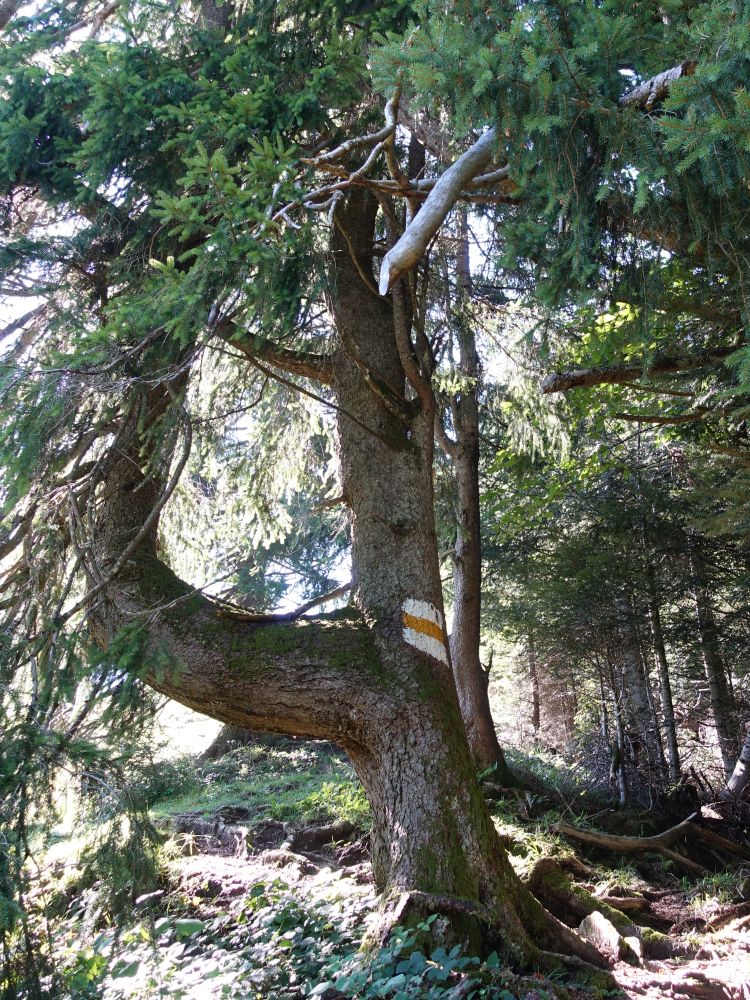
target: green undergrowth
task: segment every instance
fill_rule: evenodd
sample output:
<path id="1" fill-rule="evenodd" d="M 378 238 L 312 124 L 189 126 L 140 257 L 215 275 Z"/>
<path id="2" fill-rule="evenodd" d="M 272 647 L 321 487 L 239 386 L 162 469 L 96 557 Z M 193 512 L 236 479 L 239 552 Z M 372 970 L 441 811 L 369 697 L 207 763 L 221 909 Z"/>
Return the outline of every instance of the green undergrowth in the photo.
<path id="1" fill-rule="evenodd" d="M 371 900 L 348 891 L 333 880 L 302 892 L 277 879 L 254 885 L 248 894 L 212 916 L 199 918 L 178 907 L 164 913 L 165 900 L 118 936 L 110 930 L 100 933 L 83 949 L 74 930 L 61 954 L 63 975 L 71 999 L 134 1000 L 138 998 L 232 998 L 236 1000 L 304 1000 L 311 998 L 346 1000 L 459 1000 L 513 1000 L 531 995 L 540 1000 L 591 997 L 590 993 L 569 990 L 546 979 L 517 977 L 502 968 L 495 952 L 483 961 L 461 953 L 460 947 L 424 949 L 423 942 L 431 936 L 436 915 L 412 928 L 396 927 L 384 947 L 365 955 L 360 948 Z"/>
<path id="2" fill-rule="evenodd" d="M 682 885 L 689 897 L 691 909 L 698 915 L 709 916 L 721 907 L 746 898 L 750 880 L 750 863 L 706 875 L 694 881 L 683 879 Z"/>
<path id="3" fill-rule="evenodd" d="M 72 1000 L 129 1000 L 171 997 L 183 1000 L 230 997 L 239 1000 L 308 1000 L 375 1000 L 515 1000 L 520 997 L 592 998 L 598 994 L 547 979 L 522 980 L 501 969 L 495 956 L 485 960 L 441 947 L 433 917 L 421 927 L 396 930 L 384 947 L 365 955 L 360 947 L 376 902 L 371 884 L 360 884 L 344 869 L 323 869 L 302 878 L 288 870 L 263 867 L 262 855 L 249 859 L 195 855 L 187 861 L 175 841 L 155 842 L 148 878 L 134 878 L 131 860 L 114 850 L 112 860 L 122 865 L 120 911 L 114 914 L 104 848 L 97 878 L 76 881 L 72 854 L 103 835 L 91 820 L 88 827 L 76 827 L 76 838 L 55 843 L 53 861 L 64 873 L 46 895 L 50 957 L 49 996 L 63 996 Z M 346 757 L 330 745 L 283 740 L 234 749 L 218 761 L 204 762 L 181 758 L 144 769 L 133 782 L 132 792 L 162 829 L 168 817 L 189 811 L 208 816 L 227 806 L 248 810 L 247 826 L 274 818 L 298 827 L 311 822 L 351 821 L 360 832 L 369 827 L 369 811 L 361 788 Z M 593 818 L 584 808 L 579 815 L 553 807 L 554 797 L 533 793 L 492 803 L 494 819 L 516 869 L 525 876 L 540 857 L 573 855 L 570 845 L 553 830 L 561 819 L 574 823 Z M 635 868 L 598 866 L 591 880 L 635 888 L 638 877 Z M 696 896 L 730 892 L 729 881 L 717 878 L 696 888 Z M 228 892 L 229 881 L 246 879 L 240 893 Z M 205 895 L 195 887 L 218 881 L 219 887 Z"/>
<path id="4" fill-rule="evenodd" d="M 216 761 L 201 763 L 184 758 L 171 762 L 164 771 L 161 764 L 155 769 L 153 787 L 144 780 L 144 794 L 156 819 L 184 812 L 212 813 L 226 806 L 245 807 L 252 818 L 271 819 L 303 825 L 309 822 L 350 821 L 357 829 L 367 830 L 370 824 L 369 806 L 353 769 L 343 754 L 327 744 L 304 744 L 289 740 L 271 747 L 261 744 L 237 748 Z"/>

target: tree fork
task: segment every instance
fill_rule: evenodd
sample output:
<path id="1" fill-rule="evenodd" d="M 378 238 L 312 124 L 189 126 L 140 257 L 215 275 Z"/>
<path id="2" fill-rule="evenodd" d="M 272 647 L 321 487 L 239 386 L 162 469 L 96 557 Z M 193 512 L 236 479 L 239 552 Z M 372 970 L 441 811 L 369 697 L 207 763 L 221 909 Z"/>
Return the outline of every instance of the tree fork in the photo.
<path id="1" fill-rule="evenodd" d="M 490 913 L 493 943 L 519 967 L 550 967 L 561 950 L 600 967 L 606 964 L 598 952 L 544 910 L 516 876 L 501 845 L 477 781 L 462 722 L 444 635 L 441 641 L 442 606 L 432 491 L 432 415 L 417 411 L 409 428 L 375 394 L 347 349 L 333 355 L 342 483 L 351 511 L 354 610 L 292 622 L 269 623 L 235 621 L 222 615 L 220 605 L 190 588 L 156 557 L 156 529 L 141 534 L 161 487 L 146 471 L 148 419 L 130 423 L 111 458 L 96 531 L 97 561 L 104 571 L 120 562 L 122 550 L 135 535 L 142 541 L 106 590 L 107 604 L 98 610 L 94 624 L 97 639 L 105 646 L 126 628 L 142 636 L 148 684 L 184 704 L 229 724 L 335 741 L 349 754 L 371 804 L 373 870 L 388 915 L 405 892 L 464 899 Z M 370 264 L 376 205 L 365 191 L 344 204 L 340 221 L 347 230 L 347 241 L 335 229 L 331 249 L 331 308 L 342 343 L 354 345 L 361 361 L 396 386 L 406 386 L 390 305 L 367 291 L 359 271 Z M 488 935 L 475 917 L 448 915 L 449 936 L 481 946 Z M 430 614 L 430 643 L 420 638 L 419 614 Z M 154 411 L 167 405 L 164 392 L 151 391 Z M 377 437 L 362 429 L 375 426 Z"/>

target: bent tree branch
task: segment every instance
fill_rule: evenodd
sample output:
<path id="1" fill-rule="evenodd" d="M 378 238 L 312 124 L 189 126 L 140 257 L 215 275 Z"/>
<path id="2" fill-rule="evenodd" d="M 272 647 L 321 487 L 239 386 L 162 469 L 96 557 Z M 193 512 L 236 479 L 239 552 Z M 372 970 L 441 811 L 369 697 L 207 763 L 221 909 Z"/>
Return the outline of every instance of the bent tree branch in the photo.
<path id="1" fill-rule="evenodd" d="M 422 256 L 452 208 L 464 187 L 489 164 L 496 146 L 497 132 L 494 127 L 486 131 L 477 142 L 441 175 L 421 209 L 399 240 L 383 259 L 380 273 L 379 286 L 380 294 L 385 295 L 399 278 L 413 268 Z M 509 167 L 505 167 L 503 176 L 509 175 Z"/>
<path id="2" fill-rule="evenodd" d="M 385 295 L 393 286 L 396 281 L 416 265 L 460 196 L 463 189 L 472 182 L 491 159 L 497 142 L 497 129 L 493 126 L 447 169 L 437 181 L 419 213 L 407 227 L 400 240 L 385 256 L 382 263 L 379 286 L 381 296 Z M 670 88 L 675 81 L 694 72 L 697 65 L 694 61 L 687 61 L 650 79 L 621 98 L 619 106 L 648 111 L 668 95 Z M 487 176 L 493 184 L 510 179 L 510 165 L 505 165 Z"/>

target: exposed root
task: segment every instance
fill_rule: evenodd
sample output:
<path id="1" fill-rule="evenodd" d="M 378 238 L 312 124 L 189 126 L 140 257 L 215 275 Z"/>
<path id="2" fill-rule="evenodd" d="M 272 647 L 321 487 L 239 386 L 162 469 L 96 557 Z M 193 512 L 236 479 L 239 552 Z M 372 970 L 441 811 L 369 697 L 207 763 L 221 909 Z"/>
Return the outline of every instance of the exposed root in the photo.
<path id="1" fill-rule="evenodd" d="M 571 927 L 578 926 L 582 920 L 596 912 L 601 913 L 623 937 L 637 937 L 641 942 L 645 954 L 650 957 L 663 958 L 673 954 L 673 944 L 666 935 L 637 925 L 624 913 L 610 905 L 602 898 L 596 897 L 582 887 L 573 885 L 566 877 L 559 863 L 551 858 L 543 858 L 535 865 L 527 882 L 528 888 L 550 911 Z"/>

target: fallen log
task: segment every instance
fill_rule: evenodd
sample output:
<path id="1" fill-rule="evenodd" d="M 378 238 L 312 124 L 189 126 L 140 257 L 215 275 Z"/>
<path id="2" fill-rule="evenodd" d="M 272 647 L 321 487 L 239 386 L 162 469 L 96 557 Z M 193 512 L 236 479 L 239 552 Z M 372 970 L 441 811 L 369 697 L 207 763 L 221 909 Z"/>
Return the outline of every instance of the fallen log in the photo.
<path id="1" fill-rule="evenodd" d="M 682 839 L 699 843 L 703 852 L 712 856 L 720 868 L 735 859 L 750 861 L 750 848 L 722 836 L 711 829 L 694 822 L 699 813 L 693 813 L 680 823 L 658 834 L 644 837 L 622 836 L 581 829 L 562 823 L 555 827 L 556 832 L 576 841 L 618 853 L 631 854 L 655 852 L 679 864 L 691 873 L 702 875 L 707 870 L 705 865 L 701 864 L 672 847 Z"/>
<path id="2" fill-rule="evenodd" d="M 570 839 L 618 853 L 633 854 L 648 852 L 655 852 L 679 864 L 692 873 L 699 875 L 705 874 L 705 867 L 676 851 L 669 846 L 690 833 L 696 812 L 679 824 L 657 835 L 642 837 L 620 836 L 579 829 L 560 822 L 554 830 Z"/>

